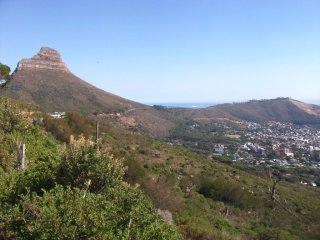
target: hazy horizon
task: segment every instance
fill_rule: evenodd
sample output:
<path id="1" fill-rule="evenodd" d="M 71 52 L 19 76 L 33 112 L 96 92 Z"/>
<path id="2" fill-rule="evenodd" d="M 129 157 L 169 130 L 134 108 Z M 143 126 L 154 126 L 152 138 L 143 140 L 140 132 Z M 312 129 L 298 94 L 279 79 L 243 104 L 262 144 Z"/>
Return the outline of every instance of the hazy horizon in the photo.
<path id="1" fill-rule="evenodd" d="M 320 78 L 320 1 L 315 0 L 305 1 L 294 0 L 274 1 L 237 1 L 233 0 L 219 1 L 162 1 L 158 2 L 144 1 L 42 1 L 38 0 L 27 2 L 12 0 L 2 0 L 0 4 L 0 27 L 6 31 L 0 39 L 0 62 L 9 65 L 13 71 L 20 59 L 33 57 L 43 45 L 51 47 L 59 51 L 64 61 L 73 73 L 88 82 L 104 90 L 135 101 L 160 103 L 171 102 L 196 102 L 200 103 L 217 102 L 236 102 L 254 99 L 269 99 L 287 96 L 297 100 L 320 104 Z"/>
<path id="2" fill-rule="evenodd" d="M 164 106 L 169 107 L 177 107 L 196 108 L 202 108 L 206 107 L 211 106 L 228 103 L 239 103 L 248 101 L 253 100 L 263 100 L 261 99 L 246 99 L 248 100 L 228 101 L 214 101 L 200 102 L 196 101 L 182 102 L 169 102 L 171 101 L 163 102 L 140 102 L 143 104 L 151 106 L 156 105 Z M 320 105 L 320 99 L 310 99 L 294 99 L 300 101 L 301 101 L 306 103 Z M 265 99 L 268 100 L 270 99 Z"/>

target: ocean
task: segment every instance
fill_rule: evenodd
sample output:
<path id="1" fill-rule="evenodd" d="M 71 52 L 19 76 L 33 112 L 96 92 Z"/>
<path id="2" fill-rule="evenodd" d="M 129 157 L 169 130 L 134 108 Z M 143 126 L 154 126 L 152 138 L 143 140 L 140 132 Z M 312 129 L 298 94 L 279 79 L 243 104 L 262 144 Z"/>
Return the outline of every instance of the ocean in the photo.
<path id="1" fill-rule="evenodd" d="M 144 103 L 147 105 L 152 106 L 157 105 L 164 106 L 170 108 L 205 108 L 207 107 L 217 105 L 222 103 Z"/>

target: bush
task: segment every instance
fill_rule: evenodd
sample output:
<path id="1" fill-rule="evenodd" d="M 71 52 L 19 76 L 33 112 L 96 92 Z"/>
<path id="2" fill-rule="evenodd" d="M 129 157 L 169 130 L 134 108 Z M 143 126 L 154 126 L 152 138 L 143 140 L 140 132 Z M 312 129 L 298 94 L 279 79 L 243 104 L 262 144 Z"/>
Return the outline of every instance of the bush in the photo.
<path id="1" fill-rule="evenodd" d="M 0 176 L 0 238 L 5 239 L 181 239 L 180 235 L 175 228 L 159 219 L 152 204 L 140 190 L 132 188 L 122 180 L 124 169 L 121 162 L 106 153 L 101 152 L 96 144 L 82 137 L 78 140 L 71 142 L 69 147 L 64 147 L 61 152 L 61 162 L 52 161 L 44 156 L 42 160 L 36 161 L 25 170 L 6 173 Z"/>
<path id="2" fill-rule="evenodd" d="M 178 211 L 182 209 L 183 208 L 182 199 L 182 198 L 177 189 L 173 189 L 175 188 L 163 179 L 158 179 L 160 180 L 156 181 L 151 178 L 150 178 L 144 182 L 142 186 L 144 190 L 152 200 L 156 207 L 161 209 L 163 210 Z"/>
<path id="3" fill-rule="evenodd" d="M 244 209 L 253 208 L 258 208 L 257 201 L 246 189 L 244 189 L 240 183 L 229 181 L 218 179 L 213 180 L 209 178 L 205 178 L 202 182 L 198 192 L 202 194 L 206 197 L 211 199 L 225 202 Z"/>
<path id="4" fill-rule="evenodd" d="M 146 177 L 146 171 L 144 167 L 132 156 L 127 156 L 124 162 L 124 164 L 127 168 L 124 177 L 125 179 L 128 183 L 133 184 L 137 183 L 142 184 L 144 181 Z"/>
<path id="5" fill-rule="evenodd" d="M 44 193 L 43 198 L 33 193 L 29 193 L 20 201 L 19 206 L 12 209 L 10 213 L 6 212 L 6 214 L 9 219 L 2 232 L 7 236 L 16 239 L 180 239 L 179 235 L 174 228 L 166 224 L 158 219 L 151 204 L 147 201 L 142 193 L 131 189 L 125 186 L 108 192 L 108 194 L 97 194 L 89 193 L 84 190 L 59 185 L 50 191 Z"/>
<path id="6" fill-rule="evenodd" d="M 57 177 L 58 183 L 59 183 L 65 186 L 69 186 L 81 188 L 87 188 L 92 192 L 99 193 L 107 187 L 114 187 L 121 181 L 124 174 L 124 169 L 121 162 L 117 159 L 114 159 L 112 155 L 100 151 L 98 145 L 91 141 L 80 137 L 81 139 L 71 142 L 69 147 L 64 149 L 62 153 L 62 158 L 60 166 L 58 168 Z"/>

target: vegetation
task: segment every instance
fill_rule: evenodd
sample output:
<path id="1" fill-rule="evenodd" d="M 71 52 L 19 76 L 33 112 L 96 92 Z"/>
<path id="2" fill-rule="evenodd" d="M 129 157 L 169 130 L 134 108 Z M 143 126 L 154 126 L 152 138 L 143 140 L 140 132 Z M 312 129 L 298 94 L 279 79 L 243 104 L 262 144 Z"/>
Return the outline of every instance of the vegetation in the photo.
<path id="1" fill-rule="evenodd" d="M 241 137 L 238 135 L 225 135 L 225 130 L 220 126 L 214 122 L 206 123 L 202 123 L 190 121 L 185 124 L 180 124 L 175 127 L 171 132 L 169 139 L 171 141 L 175 141 L 181 143 L 185 146 L 207 153 L 212 152 L 216 144 L 223 144 L 228 146 L 229 150 L 235 148 L 235 150 L 240 143 L 239 138 Z M 236 129 L 238 126 L 232 126 Z"/>
<path id="2" fill-rule="evenodd" d="M 1 130 L 1 137 L 10 143 L 1 148 L 0 215 L 0 236 L 17 239 L 27 238 L 32 239 L 65 238 L 120 239 L 124 238 L 137 239 L 177 239 L 181 237 L 174 226 L 167 225 L 156 216 L 154 207 L 164 210 L 169 210 L 173 213 L 174 223 L 184 239 L 318 239 L 320 235 L 320 190 L 284 181 L 277 182 L 274 200 L 271 195 L 273 183 L 270 179 L 256 176 L 186 148 L 180 147 L 144 136 L 137 133 L 120 130 L 105 124 L 100 124 L 100 135 L 99 146 L 87 139 L 94 135 L 95 125 L 93 121 L 70 113 L 63 119 L 46 118 L 39 113 L 32 121 L 22 119 L 19 113 L 19 107 L 11 108 L 0 107 L 2 112 L 16 109 L 6 121 L 7 113 L 2 114 L 0 121 L 7 131 Z M 16 160 L 14 136 L 20 136 L 20 141 L 27 142 L 27 169 L 17 170 L 12 162 Z M 1 98 L 1 102 L 13 104 L 11 100 Z M 33 129 L 39 135 L 27 134 Z M 70 135 L 79 140 L 70 140 Z M 32 152 L 29 144 L 34 145 Z M 43 117 L 43 122 L 36 120 Z M 150 197 L 152 204 L 145 195 Z M 59 128 L 62 134 L 57 134 Z M 20 131 L 27 133 L 19 135 Z M 87 138 L 81 137 L 83 133 Z M 42 128 L 50 133 L 45 133 Z"/>
<path id="3" fill-rule="evenodd" d="M 11 80 L 11 78 L 10 71 L 11 71 L 9 66 L 5 65 L 0 62 L 0 87 L 2 88 L 6 86 Z"/>
<path id="4" fill-rule="evenodd" d="M 0 239 L 179 239 L 180 235 L 173 226 L 169 225 L 158 218 L 152 204 L 141 190 L 130 187 L 123 179 L 125 169 L 121 161 L 115 158 L 91 141 L 81 137 L 77 140 L 71 141 L 69 145 L 60 145 L 38 127 L 22 117 L 18 106 L 9 99 L 1 98 L 0 118 L 1 130 L 0 134 L 1 138 L 7 144 L 1 144 L 0 155 L 1 166 L 0 171 Z M 14 140 L 18 139 L 27 145 L 27 167 L 23 169 L 17 169 L 14 164 L 16 157 Z"/>

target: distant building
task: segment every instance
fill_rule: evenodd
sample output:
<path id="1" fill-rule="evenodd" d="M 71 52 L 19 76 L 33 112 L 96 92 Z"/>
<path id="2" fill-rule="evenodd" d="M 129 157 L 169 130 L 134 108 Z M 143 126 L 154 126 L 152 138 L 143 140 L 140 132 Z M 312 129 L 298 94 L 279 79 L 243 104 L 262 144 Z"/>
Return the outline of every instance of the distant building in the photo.
<path id="1" fill-rule="evenodd" d="M 284 152 L 287 157 L 293 158 L 294 157 L 294 153 L 290 152 L 290 149 L 288 148 L 284 148 Z"/>
<path id="2" fill-rule="evenodd" d="M 216 144 L 214 147 L 214 154 L 217 155 L 223 155 L 224 153 L 225 146 L 222 144 Z"/>
<path id="3" fill-rule="evenodd" d="M 64 118 L 65 116 L 65 112 L 50 112 L 52 113 L 47 113 L 52 117 L 58 119 Z"/>

